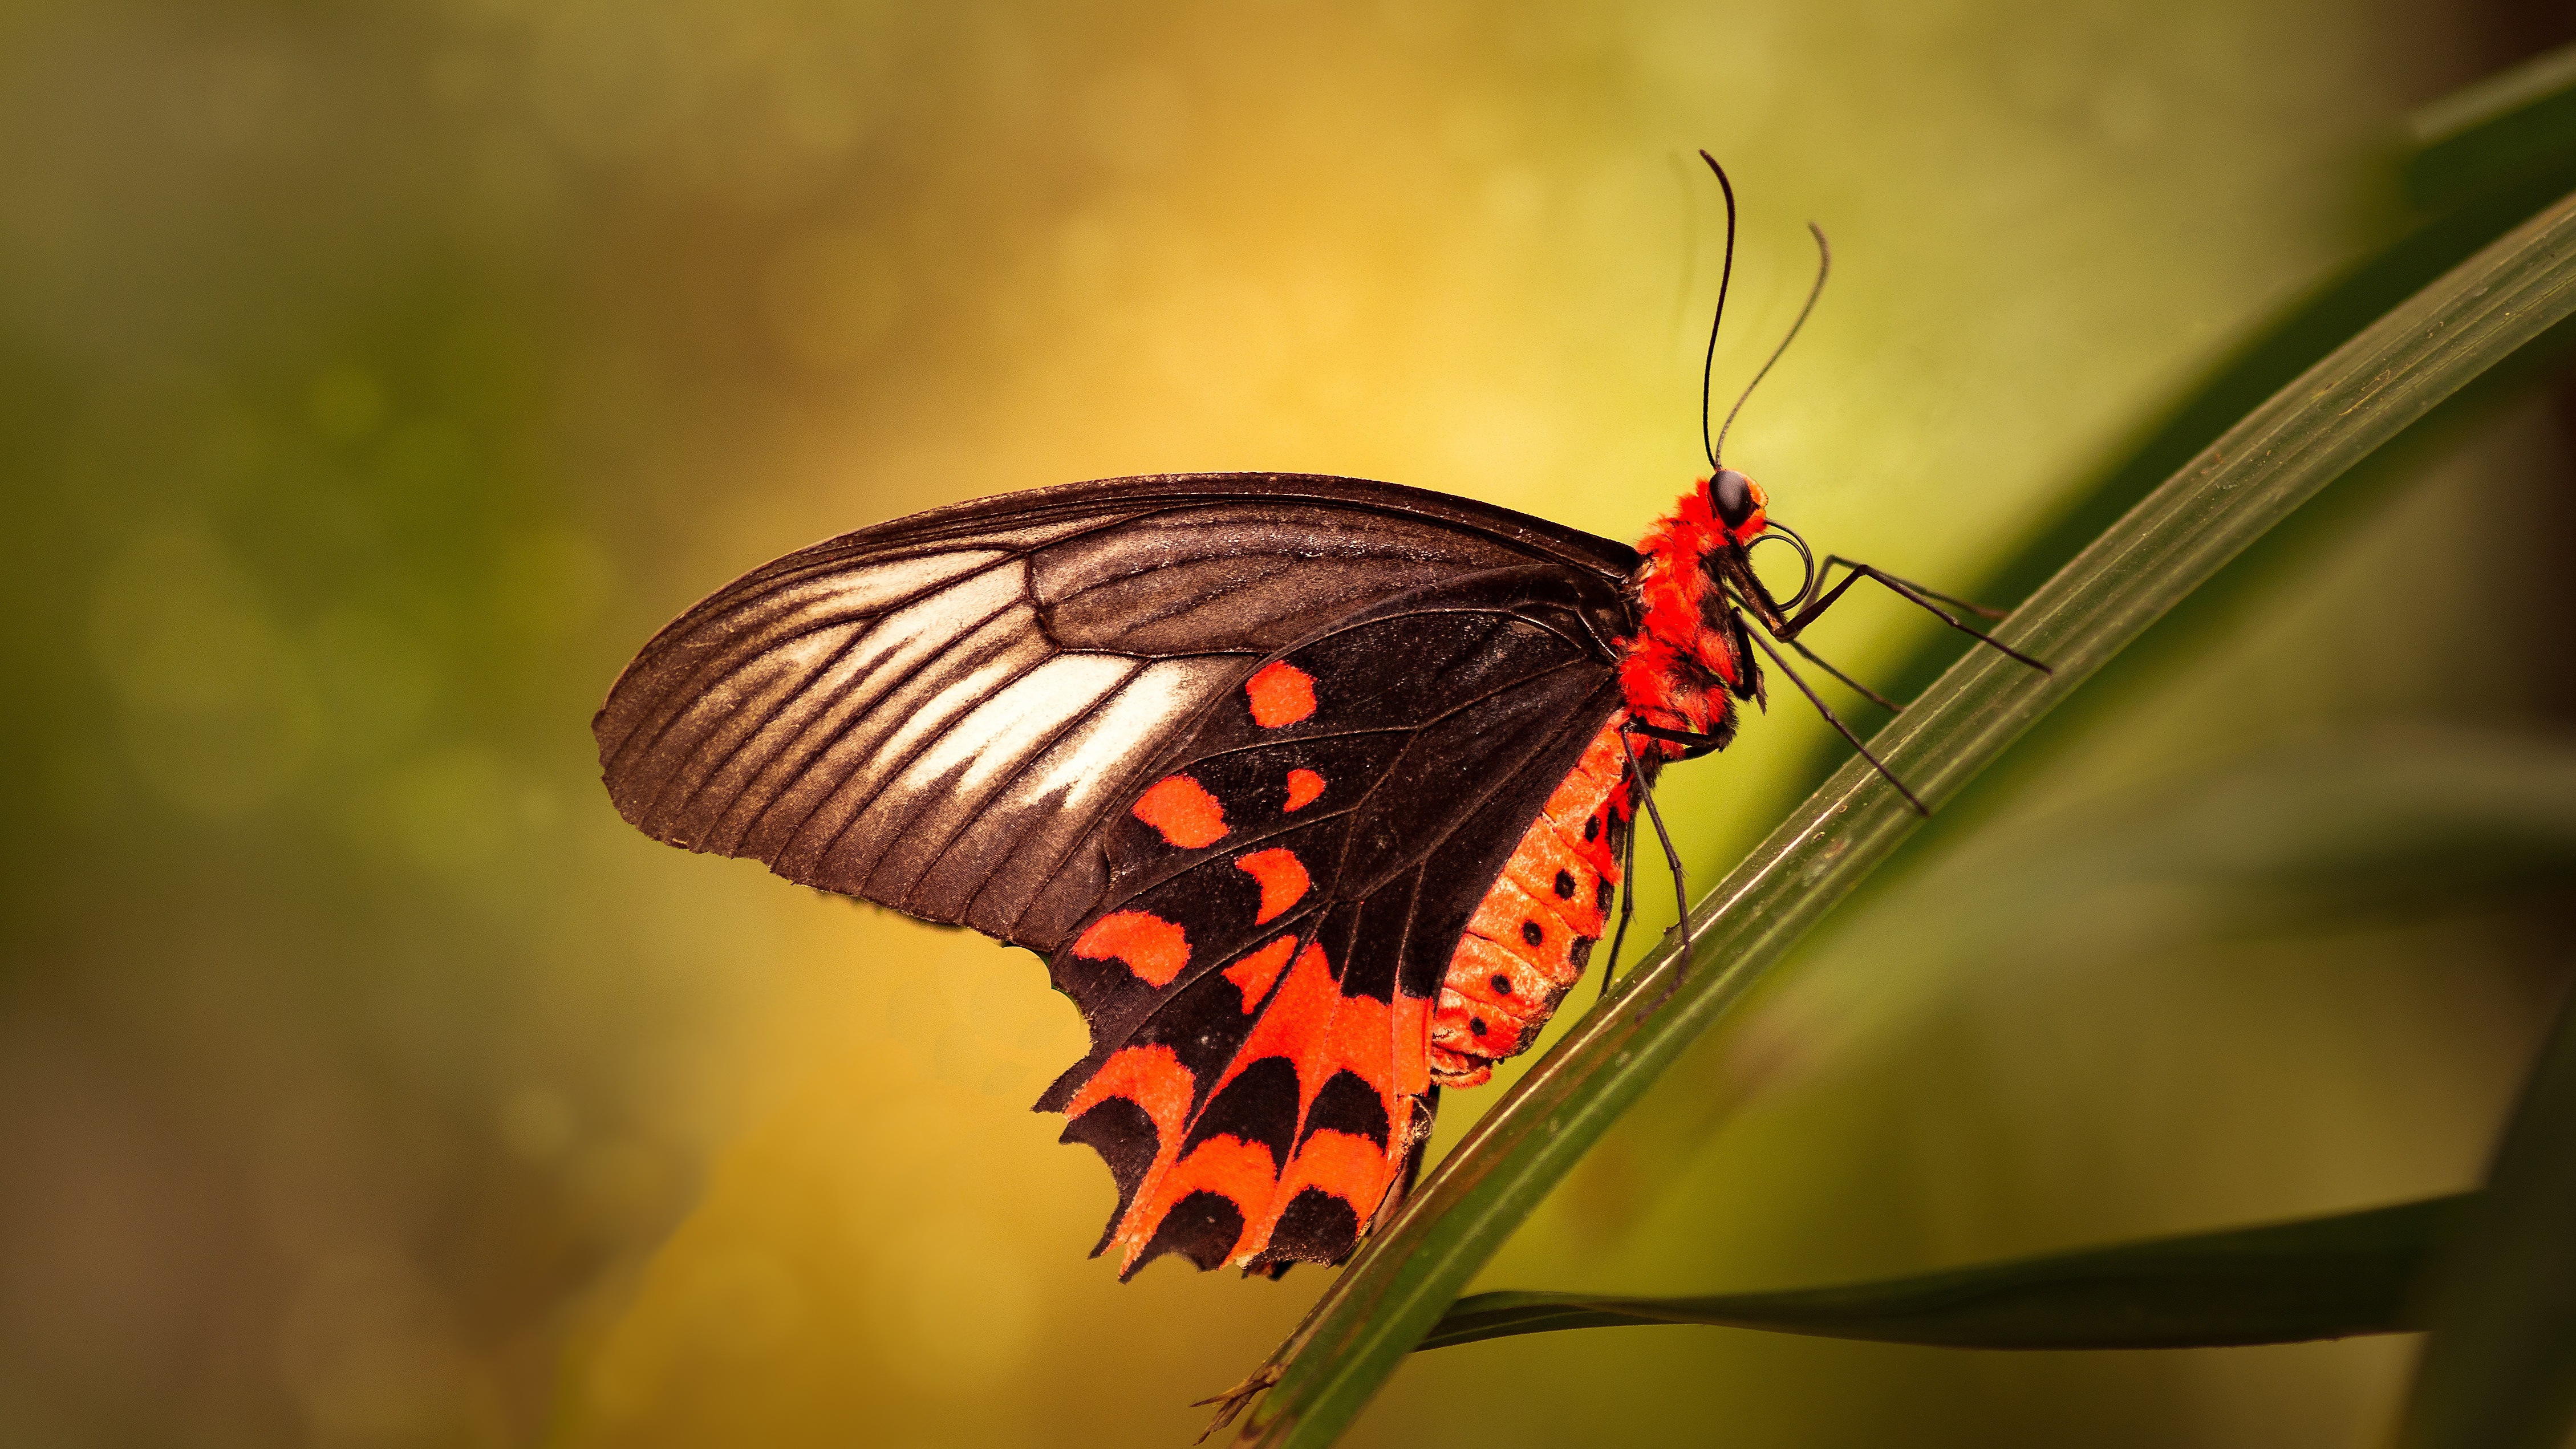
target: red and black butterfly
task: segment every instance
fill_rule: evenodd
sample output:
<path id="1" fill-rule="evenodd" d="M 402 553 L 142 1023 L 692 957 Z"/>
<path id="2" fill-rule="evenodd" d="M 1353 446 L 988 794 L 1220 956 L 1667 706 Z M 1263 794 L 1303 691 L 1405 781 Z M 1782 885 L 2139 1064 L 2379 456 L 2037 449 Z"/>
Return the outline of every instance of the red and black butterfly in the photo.
<path id="1" fill-rule="evenodd" d="M 845 535 L 755 569 L 662 630 L 623 673 L 594 723 L 609 792 L 626 820 L 676 846 L 760 860 L 788 879 L 974 929 L 1040 953 L 1089 1026 L 1092 1047 L 1037 1102 L 1107 1160 L 1120 1200 L 1097 1249 L 1118 1247 L 1123 1277 L 1163 1254 L 1278 1273 L 1294 1262 L 1338 1263 L 1399 1202 L 1418 1166 L 1441 1086 L 1473 1086 L 1530 1044 L 1586 964 L 1626 870 L 1632 806 L 1663 762 L 1721 748 L 1735 732 L 1738 701 L 1763 699 L 1756 648 L 1771 656 L 1864 575 L 1942 613 L 1902 579 L 1830 558 L 1782 605 L 1749 567 L 1750 546 L 1775 535 L 1762 490 L 1709 449 L 1714 470 L 1636 548 L 1458 497 L 1350 478 L 1256 473 L 1169 475 L 1081 483 L 959 504 Z"/>

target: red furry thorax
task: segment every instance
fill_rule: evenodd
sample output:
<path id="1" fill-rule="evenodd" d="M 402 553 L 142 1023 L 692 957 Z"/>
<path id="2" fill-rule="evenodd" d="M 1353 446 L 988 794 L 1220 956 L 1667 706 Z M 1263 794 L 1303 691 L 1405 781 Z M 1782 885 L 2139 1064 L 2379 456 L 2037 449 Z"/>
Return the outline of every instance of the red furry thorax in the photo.
<path id="1" fill-rule="evenodd" d="M 1639 547 L 1645 560 L 1638 579 L 1644 618 L 1639 636 L 1624 641 L 1620 677 L 1629 717 L 1658 727 L 1697 734 L 1723 734 L 1732 708 L 1726 690 L 1737 683 L 1741 666 L 1729 633 L 1709 623 L 1725 613 L 1713 597 L 1718 587 L 1702 567 L 1702 560 L 1731 545 L 1730 531 L 1713 513 L 1703 485 L 1680 497 L 1673 511 L 1656 522 Z M 1678 757 L 1683 746 L 1669 742 L 1638 740 L 1636 746 Z"/>

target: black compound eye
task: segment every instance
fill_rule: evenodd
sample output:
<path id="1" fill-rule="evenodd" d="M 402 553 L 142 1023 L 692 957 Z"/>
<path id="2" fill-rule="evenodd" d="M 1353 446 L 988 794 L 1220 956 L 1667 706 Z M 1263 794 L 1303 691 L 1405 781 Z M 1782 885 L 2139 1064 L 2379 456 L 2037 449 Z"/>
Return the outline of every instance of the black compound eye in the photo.
<path id="1" fill-rule="evenodd" d="M 1752 515 L 1754 508 L 1750 479 L 1734 469 L 1722 469 L 1711 479 L 1709 488 L 1712 505 L 1718 516 L 1729 528 L 1740 528 Z"/>

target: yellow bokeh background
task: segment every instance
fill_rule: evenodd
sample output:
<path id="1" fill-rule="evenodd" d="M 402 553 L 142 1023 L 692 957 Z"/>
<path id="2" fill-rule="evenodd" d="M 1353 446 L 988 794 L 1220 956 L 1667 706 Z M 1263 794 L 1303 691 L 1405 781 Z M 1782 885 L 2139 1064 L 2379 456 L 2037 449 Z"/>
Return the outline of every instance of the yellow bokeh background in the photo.
<path id="1" fill-rule="evenodd" d="M 31 0 L 0 12 L 0 571 L 10 677 L 0 1113 L 0 1443 L 79 1445 L 1178 1444 L 1299 1317 L 1328 1275 L 1253 1283 L 1165 1262 L 1127 1286 L 1086 1252 L 1113 1198 L 1106 1172 L 1027 1105 L 1084 1044 L 1031 956 L 657 845 L 620 823 L 599 788 L 586 722 L 620 665 L 661 623 L 742 570 L 814 539 L 960 498 L 1086 477 L 1202 469 L 1318 470 L 1441 488 L 1629 540 L 1690 481 L 1722 214 L 1693 149 L 1725 158 L 1745 208 L 1718 390 L 1741 387 L 1797 311 L 1819 221 L 1836 248 L 1832 287 L 1728 444 L 1808 539 L 1924 579 L 1974 584 L 2250 327 L 2404 224 L 2388 162 L 2406 112 L 2554 37 L 2510 6 L 1812 0 L 884 5 L 847 0 L 411 0 L 374 6 Z M 2140 926 L 2128 955 L 2065 971 L 2104 930 L 2018 933 L 2041 905 L 1924 876 L 1821 944 L 1586 1162 L 1481 1281 L 1673 1292 L 1825 1281 L 2454 1190 L 2472 1179 L 2548 996 L 2509 922 L 2187 950 Z M 1995 861 L 2210 762 L 2355 731 L 2561 728 L 2556 414 L 2528 404 L 2411 456 L 2409 486 L 2304 552 L 1969 839 Z M 1359 1444 L 2345 1444 L 2363 1441 L 2403 1384 L 2402 1341 L 2172 1355 L 1984 1356 L 1666 1328 L 1505 1340 L 1411 1361 L 1353 1431 Z M 1667 777 L 1690 869 L 1712 881 L 1799 793 L 1825 728 L 1782 691 L 1725 756 Z M 1892 668 L 1933 627 L 1886 600 L 1847 605 L 1817 637 L 1846 669 Z M 1444 1104 L 1443 1147 L 1493 1094 Z"/>

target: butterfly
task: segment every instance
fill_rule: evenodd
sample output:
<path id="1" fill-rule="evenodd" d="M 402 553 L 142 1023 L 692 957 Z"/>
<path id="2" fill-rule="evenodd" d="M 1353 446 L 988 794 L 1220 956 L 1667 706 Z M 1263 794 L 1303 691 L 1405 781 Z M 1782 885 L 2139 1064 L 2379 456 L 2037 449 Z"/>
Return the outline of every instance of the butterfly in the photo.
<path id="1" fill-rule="evenodd" d="M 842 535 L 752 570 L 662 629 L 623 672 L 594 722 L 606 785 L 624 819 L 674 846 L 761 861 L 786 878 L 1037 951 L 1089 1026 L 1090 1048 L 1037 1101 L 1108 1164 L 1119 1198 L 1094 1254 L 1116 1248 L 1122 1278 L 1164 1255 L 1278 1275 L 1295 1262 L 1338 1263 L 1400 1203 L 1419 1169 L 1442 1087 L 1472 1087 L 1533 1042 L 1603 939 L 1634 851 L 1633 815 L 1663 765 L 1724 747 L 1789 647 L 1835 674 L 1797 635 L 1865 577 L 1985 640 L 1917 585 L 1835 556 L 1819 567 L 1748 476 L 1717 464 L 1636 547 L 1468 499 L 1358 478 L 1276 473 L 1171 474 L 1077 483 L 961 503 Z M 1798 590 L 1783 604 L 1751 568 L 1751 547 L 1776 537 L 1810 561 Z"/>

